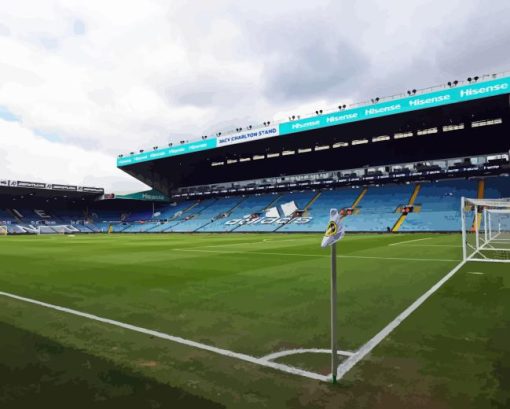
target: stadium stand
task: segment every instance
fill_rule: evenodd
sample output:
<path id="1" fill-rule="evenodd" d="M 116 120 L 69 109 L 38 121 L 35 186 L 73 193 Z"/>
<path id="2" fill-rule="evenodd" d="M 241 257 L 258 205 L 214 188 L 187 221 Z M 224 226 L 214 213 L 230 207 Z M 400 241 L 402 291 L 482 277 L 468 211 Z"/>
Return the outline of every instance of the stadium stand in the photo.
<path id="1" fill-rule="evenodd" d="M 285 212 L 285 206 L 288 205 L 292 209 L 296 208 L 296 209 L 301 210 L 305 208 L 308 203 L 312 200 L 316 193 L 312 191 L 306 191 L 300 192 L 273 195 L 272 200 L 269 201 L 264 208 L 257 210 L 247 213 L 253 215 L 269 216 L 272 211 L 275 217 L 281 219 L 292 215 Z M 267 223 L 267 224 L 262 220 L 259 222 L 243 224 L 234 230 L 238 232 L 251 232 L 274 231 L 283 225 L 277 222 Z"/>
<path id="2" fill-rule="evenodd" d="M 252 195 L 239 198 L 237 204 L 226 212 L 225 217 L 220 217 L 209 224 L 202 227 L 199 231 L 206 232 L 224 232 L 233 231 L 239 228 L 240 224 L 230 224 L 227 222 L 234 220 L 249 218 L 251 215 L 264 213 L 265 208 L 272 202 L 278 198 L 272 194 L 263 194 L 261 195 Z"/>
<path id="3" fill-rule="evenodd" d="M 215 231 L 206 228 L 216 224 L 216 222 L 220 223 L 225 221 L 245 199 L 241 197 L 230 197 L 215 201 L 213 204 L 192 219 L 181 224 L 180 229 L 174 231 L 182 231 L 182 229 L 194 229 L 191 231 Z"/>
<path id="4" fill-rule="evenodd" d="M 370 187 L 358 206 L 360 211 L 346 217 L 344 223 L 346 230 L 353 231 L 388 231 L 395 223 L 399 216 L 396 212 L 396 208 L 401 204 L 404 203 L 411 194 L 413 187 L 412 185 L 393 185 L 395 186 L 377 187 Z"/>
<path id="5" fill-rule="evenodd" d="M 408 215 L 405 223 L 401 226 L 400 231 L 460 231 L 460 212 L 459 205 L 461 196 L 470 197 L 476 196 L 477 190 L 477 186 L 476 181 L 456 180 L 444 181 L 422 184 L 421 190 L 419 194 L 416 203 L 422 208 L 418 211 L 413 212 Z"/>
<path id="6" fill-rule="evenodd" d="M 343 222 L 347 232 L 385 232 L 389 230 L 402 232 L 441 231 L 460 231 L 459 205 L 461 197 L 497 198 L 510 197 L 510 178 L 505 175 L 468 179 L 463 178 L 361 187 L 346 187 L 259 194 L 227 196 L 200 200 L 194 199 L 158 205 L 154 210 L 147 210 L 147 205 L 142 209 L 129 213 L 124 208 L 114 209 L 122 203 L 109 203 L 112 209 L 104 210 L 93 203 L 68 209 L 53 209 L 50 203 L 38 203 L 32 207 L 20 206 L 16 209 L 4 207 L 0 209 L 0 224 L 5 225 L 9 234 L 34 234 L 41 225 L 46 232 L 52 232 L 55 226 L 72 226 L 66 229 L 59 227 L 59 232 L 72 233 L 150 233 L 185 232 L 322 232 L 328 220 L 329 209 L 338 208 L 344 213 Z M 402 208 L 410 208 L 409 213 L 402 214 Z"/>

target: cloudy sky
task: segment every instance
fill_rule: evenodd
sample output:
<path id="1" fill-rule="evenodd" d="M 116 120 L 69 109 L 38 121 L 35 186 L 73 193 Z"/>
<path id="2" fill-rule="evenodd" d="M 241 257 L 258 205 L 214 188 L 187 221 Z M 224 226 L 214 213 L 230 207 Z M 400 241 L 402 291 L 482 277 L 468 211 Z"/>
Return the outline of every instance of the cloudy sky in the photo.
<path id="1" fill-rule="evenodd" d="M 473 75 L 510 70 L 510 2 L 506 0 L 483 1 L 479 0 L 367 0 L 363 1 L 239 0 L 0 0 L 0 178 L 100 186 L 115 192 L 141 190 L 144 186 L 115 168 L 116 155 L 185 138 L 191 139 L 225 129 L 284 118 L 290 114 L 307 113 L 313 110 L 436 84 Z"/>

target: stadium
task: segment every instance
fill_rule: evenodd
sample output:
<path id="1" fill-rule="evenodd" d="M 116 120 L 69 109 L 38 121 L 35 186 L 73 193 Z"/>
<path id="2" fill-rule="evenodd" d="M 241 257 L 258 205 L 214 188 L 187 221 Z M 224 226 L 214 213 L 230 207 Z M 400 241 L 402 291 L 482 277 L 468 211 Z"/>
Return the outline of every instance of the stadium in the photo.
<path id="1" fill-rule="evenodd" d="M 138 192 L 116 192 L 105 186 L 63 184 L 55 180 L 0 179 L 0 407 L 155 408 L 510 408 L 510 75 L 509 71 L 475 75 L 422 88 L 394 89 L 391 94 L 319 109 L 307 114 L 290 114 L 283 120 L 273 119 L 136 149 L 119 144 L 117 157 L 110 164 L 129 178 L 149 187 Z"/>
<path id="2" fill-rule="evenodd" d="M 158 357 L 140 365 L 149 367 L 164 358 L 181 362 L 172 374 L 185 373 L 192 378 L 205 370 L 212 378 L 223 377 L 222 388 L 236 379 L 250 377 L 252 383 L 281 382 L 294 385 L 305 380 L 328 382 L 332 374 L 328 371 L 327 254 L 316 247 L 333 208 L 339 209 L 347 237 L 339 246 L 340 281 L 339 358 L 338 376 L 353 382 L 377 370 L 380 357 L 405 342 L 407 355 L 417 348 L 434 348 L 439 355 L 448 353 L 450 342 L 464 343 L 455 337 L 458 330 L 483 338 L 507 318 L 490 303 L 477 305 L 474 292 L 497 298 L 499 285 L 507 281 L 510 241 L 509 171 L 510 77 L 504 74 L 471 78 L 462 82 L 358 104 L 276 124 L 265 123 L 167 147 L 118 155 L 117 166 L 150 186 L 153 190 L 127 195 L 106 194 L 102 188 L 0 180 L 3 241 L 2 296 L 26 303 L 4 307 L 26 309 L 25 320 L 63 319 L 71 337 L 85 335 L 89 342 L 114 343 L 125 337 L 115 355 L 125 358 Z M 449 321 L 460 312 L 452 303 L 463 303 L 463 312 L 475 315 L 445 330 L 436 314 Z M 481 361 L 493 359 L 480 352 L 481 344 L 465 341 L 464 355 L 478 354 Z M 384 341 L 403 314 L 412 314 L 388 341 Z M 447 366 L 434 369 L 442 376 L 452 376 Z M 434 288 L 457 272 L 445 289 Z M 481 326 L 472 322 L 485 316 L 492 317 Z M 33 267 L 17 274 L 25 263 Z M 415 299 L 425 303 L 418 312 Z M 437 292 L 429 302 L 421 299 Z"/>

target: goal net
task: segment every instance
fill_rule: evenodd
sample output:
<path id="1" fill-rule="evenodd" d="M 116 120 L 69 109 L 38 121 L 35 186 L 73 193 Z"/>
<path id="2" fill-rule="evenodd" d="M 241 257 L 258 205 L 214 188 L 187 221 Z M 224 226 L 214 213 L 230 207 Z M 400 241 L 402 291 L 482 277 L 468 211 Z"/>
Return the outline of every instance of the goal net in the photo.
<path id="1" fill-rule="evenodd" d="M 8 234 L 8 230 L 6 226 L 2 225 L 0 225 L 0 236 L 6 236 Z"/>
<path id="2" fill-rule="evenodd" d="M 463 254 L 464 260 L 495 262 L 510 262 L 510 199 L 476 199 L 462 198 L 461 210 L 462 212 L 462 226 Z"/>

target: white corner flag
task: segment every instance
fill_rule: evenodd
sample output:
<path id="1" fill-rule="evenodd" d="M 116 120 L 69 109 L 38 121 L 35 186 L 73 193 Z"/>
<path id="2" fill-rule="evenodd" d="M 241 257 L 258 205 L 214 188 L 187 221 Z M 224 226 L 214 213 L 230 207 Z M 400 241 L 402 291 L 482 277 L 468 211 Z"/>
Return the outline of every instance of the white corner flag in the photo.
<path id="1" fill-rule="evenodd" d="M 337 209 L 330 209 L 330 219 L 326 231 L 322 240 L 321 247 L 331 247 L 331 361 L 332 381 L 336 384 L 337 378 L 338 359 L 337 352 L 337 335 L 336 331 L 337 311 L 337 266 L 336 243 L 344 237 L 344 229 L 341 223 L 341 218 Z"/>
<path id="2" fill-rule="evenodd" d="M 332 245 L 343 238 L 345 232 L 343 227 L 340 222 L 340 215 L 337 209 L 330 209 L 330 219 L 326 231 L 322 240 L 321 247 L 325 248 Z"/>

